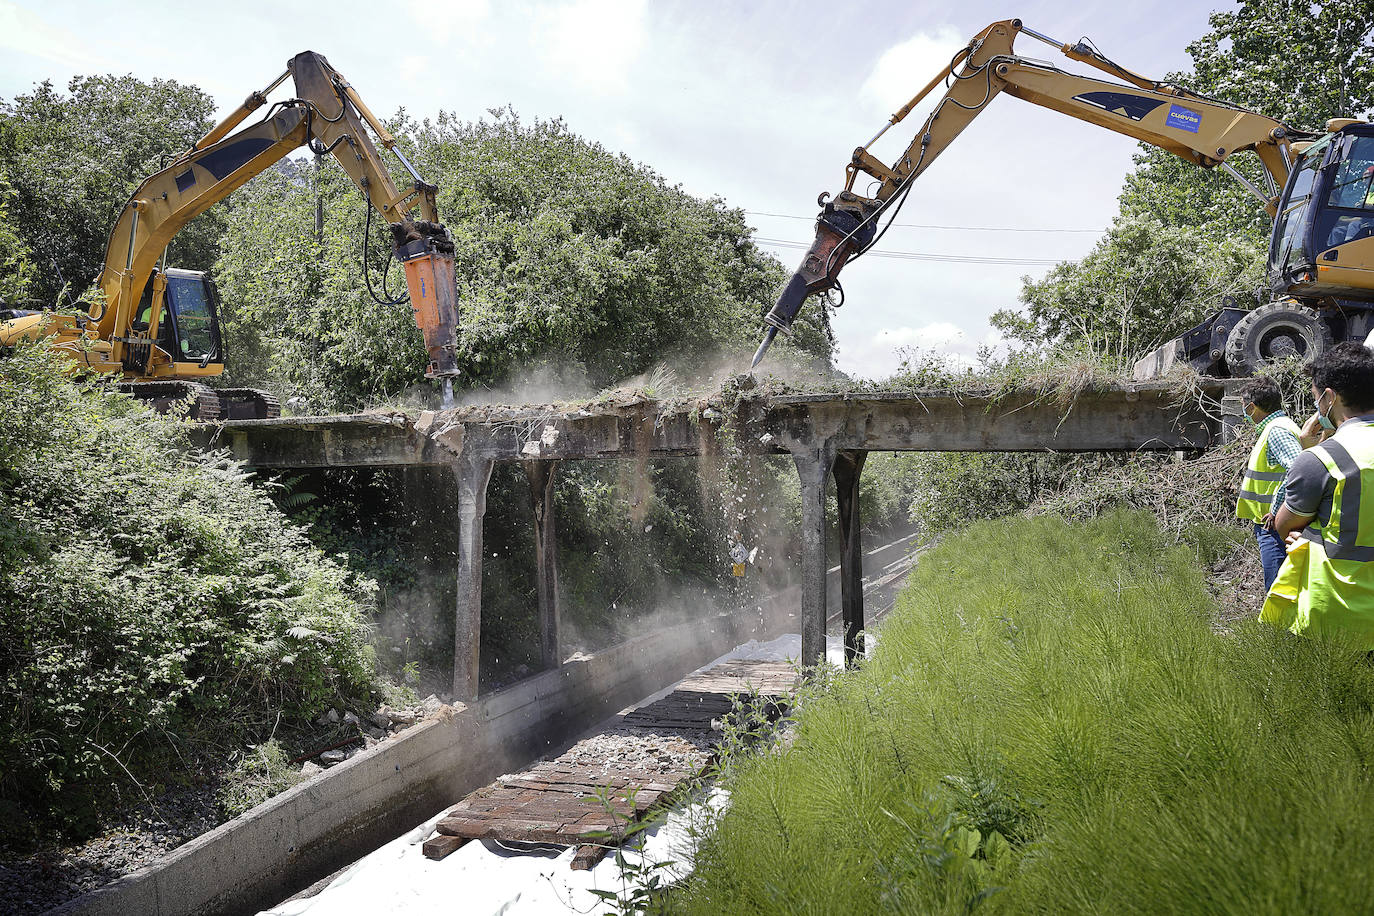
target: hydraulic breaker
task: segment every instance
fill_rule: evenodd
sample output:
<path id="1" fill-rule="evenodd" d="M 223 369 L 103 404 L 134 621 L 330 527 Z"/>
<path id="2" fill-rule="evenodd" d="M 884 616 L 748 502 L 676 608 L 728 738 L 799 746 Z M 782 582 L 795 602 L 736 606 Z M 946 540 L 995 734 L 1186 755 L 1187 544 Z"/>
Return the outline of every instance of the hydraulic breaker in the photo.
<path id="1" fill-rule="evenodd" d="M 875 234 L 878 203 L 845 191 L 834 202 L 825 202 L 816 222 L 816 237 L 801 264 L 784 288 L 776 303 L 764 318 L 764 336 L 751 365 L 758 366 L 779 330 L 788 332 L 808 295 L 836 286 L 839 272 L 855 251 L 860 251 L 872 242 Z"/>
<path id="2" fill-rule="evenodd" d="M 455 351 L 458 322 L 453 242 L 441 225 L 421 220 L 407 221 L 392 226 L 396 249 L 396 257 L 402 263 L 416 323 L 422 332 L 429 359 L 426 378 L 449 378 L 459 374 Z"/>

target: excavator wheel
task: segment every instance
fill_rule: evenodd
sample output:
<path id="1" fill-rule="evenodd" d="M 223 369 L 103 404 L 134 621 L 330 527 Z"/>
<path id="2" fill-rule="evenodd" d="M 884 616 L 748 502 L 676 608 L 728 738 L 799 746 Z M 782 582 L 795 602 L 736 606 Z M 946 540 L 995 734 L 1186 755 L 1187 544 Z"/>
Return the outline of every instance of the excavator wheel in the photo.
<path id="1" fill-rule="evenodd" d="M 194 398 L 187 415 L 188 419 L 203 422 L 243 419 L 270 419 L 280 417 L 281 411 L 279 401 L 268 392 L 247 388 L 213 389 L 200 383 L 187 381 L 146 381 L 120 383 L 120 391 L 150 406 L 159 413 L 167 413 L 190 397 Z"/>
<path id="2" fill-rule="evenodd" d="M 1333 337 L 1330 329 L 1315 311 L 1292 302 L 1273 302 L 1254 309 L 1241 318 L 1226 337 L 1225 358 L 1231 377 L 1250 376 L 1268 362 L 1297 357 L 1307 364 L 1333 345 Z"/>

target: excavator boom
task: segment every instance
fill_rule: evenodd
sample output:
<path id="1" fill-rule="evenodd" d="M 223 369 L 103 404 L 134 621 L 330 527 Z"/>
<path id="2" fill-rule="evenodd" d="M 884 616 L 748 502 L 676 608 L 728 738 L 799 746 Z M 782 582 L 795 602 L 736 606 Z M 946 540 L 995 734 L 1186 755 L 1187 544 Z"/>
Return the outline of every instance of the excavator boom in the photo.
<path id="1" fill-rule="evenodd" d="M 765 319 L 765 335 L 753 362 L 759 364 L 777 332 L 789 330 L 807 296 L 833 288 L 844 265 L 876 243 L 880 218 L 897 210 L 917 180 L 997 95 L 1004 93 L 1159 147 L 1203 168 L 1221 166 L 1244 184 L 1272 216 L 1278 211 L 1279 195 L 1293 167 L 1290 130 L 1276 120 L 1142 76 L 1113 63 L 1084 42 L 1064 44 L 1025 27 L 1018 18 L 993 23 L 976 36 L 867 143 L 852 152 L 843 188 L 833 201 L 822 195 L 814 243 Z M 878 160 L 868 149 L 893 126 L 903 121 L 925 98 L 943 85 L 946 89 L 903 153 L 891 165 Z M 1068 73 L 1049 64 L 1015 56 L 1012 43 L 1021 32 L 1058 48 L 1066 55 L 1127 82 L 1123 83 Z M 1227 162 L 1239 152 L 1255 152 L 1263 166 L 1266 188 L 1260 189 Z M 853 190 L 860 175 L 870 176 L 876 186 L 866 197 Z"/>

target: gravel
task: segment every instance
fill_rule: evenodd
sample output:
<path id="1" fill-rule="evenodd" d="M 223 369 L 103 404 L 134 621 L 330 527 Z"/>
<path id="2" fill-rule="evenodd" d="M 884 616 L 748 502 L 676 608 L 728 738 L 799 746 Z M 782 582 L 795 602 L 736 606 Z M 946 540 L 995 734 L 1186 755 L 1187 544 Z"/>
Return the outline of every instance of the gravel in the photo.
<path id="1" fill-rule="evenodd" d="M 7 850 L 0 850 L 0 912 L 22 916 L 40 913 L 152 863 L 166 853 L 223 822 L 213 785 L 194 787 L 177 787 L 131 808 L 95 838 L 79 845 L 45 848 L 19 857 Z"/>
<path id="2" fill-rule="evenodd" d="M 596 775 L 612 776 L 622 773 L 677 773 L 700 770 L 710 761 L 712 744 L 719 738 L 718 733 L 704 732 L 685 732 L 667 735 L 662 731 L 650 728 L 620 726 L 597 735 L 583 739 L 556 759 L 588 768 Z"/>
<path id="3" fill-rule="evenodd" d="M 0 847 L 0 914 L 7 916 L 30 916 L 41 913 L 153 863 L 177 847 L 227 821 L 218 800 L 219 778 L 213 777 L 198 786 L 173 788 L 110 817 L 97 837 L 81 843 L 48 846 L 20 853 Z M 445 709 L 437 697 L 431 696 L 415 706 L 395 711 L 385 706 L 376 713 L 362 717 L 332 709 L 322 712 L 316 723 L 335 736 L 341 720 L 366 734 L 365 743 L 370 747 Z M 362 750 L 363 744 L 322 753 L 300 767 L 307 779 L 323 770 L 319 764 L 333 765 Z M 366 724 L 386 720 L 386 725 L 375 729 Z"/>

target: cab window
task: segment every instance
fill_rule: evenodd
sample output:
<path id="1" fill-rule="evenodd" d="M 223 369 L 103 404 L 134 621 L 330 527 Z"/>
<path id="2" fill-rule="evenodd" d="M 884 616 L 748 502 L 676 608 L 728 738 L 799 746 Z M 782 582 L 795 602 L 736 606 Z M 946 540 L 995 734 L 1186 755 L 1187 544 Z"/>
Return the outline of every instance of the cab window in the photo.
<path id="1" fill-rule="evenodd" d="M 1318 251 L 1331 248 L 1374 235 L 1374 155 L 1374 137 L 1350 137 L 1345 140 L 1342 152 L 1329 166 L 1329 185 L 1323 197 L 1324 204 L 1318 215 L 1313 239 Z"/>
<path id="2" fill-rule="evenodd" d="M 131 328 L 134 332 L 144 332 L 150 328 L 154 284 L 151 277 L 146 284 L 137 309 Z"/>
<path id="3" fill-rule="evenodd" d="M 218 354 L 218 339 L 213 306 L 203 281 L 197 278 L 168 277 L 167 293 L 171 306 L 176 336 L 172 342 L 175 349 L 174 358 L 179 361 L 200 361 L 208 357 L 215 359 Z"/>
<path id="4" fill-rule="evenodd" d="M 1272 273 L 1276 268 L 1286 271 L 1302 265 L 1306 259 L 1303 242 L 1310 217 L 1309 203 L 1321 158 L 1320 152 L 1308 152 L 1293 179 L 1278 218 L 1274 236 L 1274 247 L 1270 267 Z"/>
<path id="5" fill-rule="evenodd" d="M 1374 191 L 1370 188 L 1374 179 L 1374 137 L 1355 137 L 1348 147 L 1344 156 L 1336 165 L 1326 206 L 1351 209 L 1374 210 Z"/>

